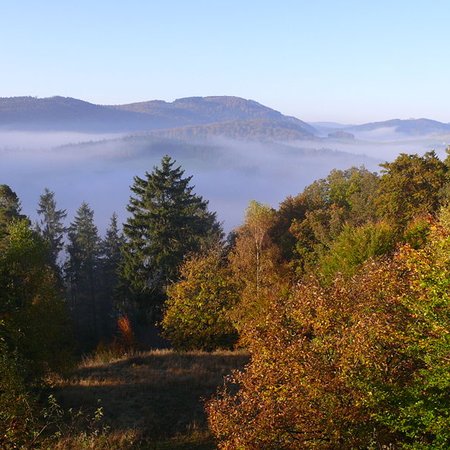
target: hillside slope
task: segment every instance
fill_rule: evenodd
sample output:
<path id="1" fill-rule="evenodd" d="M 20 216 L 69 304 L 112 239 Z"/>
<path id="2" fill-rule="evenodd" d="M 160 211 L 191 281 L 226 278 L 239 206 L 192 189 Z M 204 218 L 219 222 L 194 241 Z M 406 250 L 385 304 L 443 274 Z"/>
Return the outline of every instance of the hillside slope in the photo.
<path id="1" fill-rule="evenodd" d="M 345 130 L 353 133 L 364 132 L 371 132 L 386 129 L 392 129 L 397 133 L 413 136 L 421 136 L 430 134 L 449 133 L 450 131 L 450 124 L 424 118 L 418 119 L 409 119 L 405 120 L 399 119 L 394 119 L 385 121 L 368 123 L 356 126 L 346 127 Z"/>
<path id="2" fill-rule="evenodd" d="M 223 96 L 224 97 L 194 97 L 175 100 L 171 103 L 160 101 L 153 101 L 123 105 L 97 105 L 73 98 L 57 97 L 45 98 L 23 97 L 0 98 L 0 130 L 65 131 L 100 133 L 109 132 L 128 133 L 188 127 L 196 127 L 214 124 L 227 124 L 222 126 L 225 133 L 236 138 L 248 139 L 254 136 L 270 135 L 271 131 L 261 131 L 262 126 L 271 129 L 286 129 L 295 130 L 295 139 L 313 136 L 316 132 L 314 128 L 302 121 L 293 117 L 285 116 L 279 112 L 253 101 L 240 98 Z M 215 134 L 221 130 L 221 126 L 202 129 L 202 135 Z M 283 136 L 283 132 L 273 132 L 274 136 Z"/>

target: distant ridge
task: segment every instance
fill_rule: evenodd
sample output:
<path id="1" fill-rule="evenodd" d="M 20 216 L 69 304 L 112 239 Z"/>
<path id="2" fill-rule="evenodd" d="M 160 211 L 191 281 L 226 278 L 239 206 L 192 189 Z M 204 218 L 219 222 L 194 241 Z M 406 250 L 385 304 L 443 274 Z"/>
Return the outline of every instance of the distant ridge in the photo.
<path id="1" fill-rule="evenodd" d="M 236 121 L 241 120 L 250 120 L 261 119 L 292 122 L 311 134 L 315 134 L 316 130 L 311 126 L 304 122 L 296 118 L 284 115 L 279 112 L 252 100 L 247 100 L 239 97 L 227 96 L 211 96 L 207 97 L 190 97 L 178 99 L 173 102 L 155 101 L 136 103 L 116 106 L 117 109 L 149 114 L 168 115 L 187 121 L 183 125 L 194 125 Z"/>
<path id="2" fill-rule="evenodd" d="M 185 140 L 198 139 L 206 139 L 212 137 L 222 137 L 235 140 L 280 141 L 291 141 L 307 139 L 313 140 L 317 138 L 303 127 L 298 125 L 294 122 L 290 122 L 285 120 L 257 119 L 253 120 L 242 120 L 223 122 L 218 122 L 210 124 L 183 127 L 161 130 L 151 131 L 150 135 L 168 138 Z"/>
<path id="3" fill-rule="evenodd" d="M 108 107 L 97 105 L 77 99 L 57 96 L 48 98 L 20 97 L 0 98 L 0 129 L 15 130 L 54 131 L 112 132 L 119 132 L 139 130 L 148 123 L 148 119 L 143 115 L 135 113 L 128 113 Z"/>
<path id="4" fill-rule="evenodd" d="M 313 137 L 317 132 L 313 127 L 295 117 L 285 116 L 279 112 L 251 100 L 227 96 L 203 97 L 193 97 L 178 99 L 171 103 L 157 100 L 123 105 L 98 105 L 72 98 L 56 96 L 48 98 L 20 97 L 0 98 L 0 129 L 9 130 L 62 131 L 97 132 L 146 132 L 165 129 L 167 134 L 176 135 L 175 129 L 182 129 L 181 134 L 186 132 L 186 127 L 191 127 L 191 133 L 203 136 L 220 134 L 220 132 L 238 139 L 300 139 Z"/>
<path id="5" fill-rule="evenodd" d="M 450 124 L 424 118 L 419 119 L 395 119 L 384 121 L 369 123 L 355 126 L 345 127 L 345 130 L 353 133 L 374 131 L 387 128 L 392 128 L 395 132 L 413 136 L 426 135 L 436 133 L 450 133 Z"/>
<path id="6" fill-rule="evenodd" d="M 280 112 L 252 100 L 231 96 L 186 97 L 170 102 L 155 100 L 119 105 L 99 105 L 73 98 L 57 96 L 45 98 L 25 97 L 0 98 L 0 130 L 41 131 L 64 131 L 88 133 L 119 133 L 123 134 L 150 133 L 160 136 L 179 139 L 206 138 L 219 136 L 239 140 L 286 141 L 301 140 L 334 139 L 347 133 L 353 134 L 357 138 L 367 139 L 367 133 L 379 134 L 388 130 L 392 138 L 408 136 L 412 137 L 445 134 L 450 133 L 450 124 L 424 118 L 418 119 L 395 119 L 357 125 L 344 125 L 328 122 L 307 123 L 294 117 L 284 115 Z"/>

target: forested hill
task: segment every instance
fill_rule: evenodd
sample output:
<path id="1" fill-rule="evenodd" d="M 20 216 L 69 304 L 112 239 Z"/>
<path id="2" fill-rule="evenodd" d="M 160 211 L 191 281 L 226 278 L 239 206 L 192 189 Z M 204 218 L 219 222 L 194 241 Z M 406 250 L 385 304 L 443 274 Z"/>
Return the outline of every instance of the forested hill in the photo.
<path id="1" fill-rule="evenodd" d="M 418 119 L 406 119 L 408 120 L 395 119 L 379 122 L 374 122 L 355 126 L 345 127 L 347 131 L 358 133 L 359 132 L 372 132 L 377 130 L 390 128 L 399 133 L 412 136 L 448 133 L 450 132 L 450 124 L 424 118 Z"/>
<path id="2" fill-rule="evenodd" d="M 447 143 L 447 137 L 450 133 L 450 124 L 424 118 L 418 119 L 395 119 L 358 125 L 330 123 L 309 124 L 297 118 L 285 115 L 280 112 L 252 100 L 231 96 L 186 97 L 170 102 L 155 100 L 119 105 L 100 105 L 73 98 L 57 96 L 46 98 L 27 97 L 0 98 L 0 131 L 75 132 L 99 134 L 108 133 L 134 134 L 139 132 L 150 133 L 158 136 L 186 140 L 221 136 L 235 140 L 280 141 L 313 140 L 330 140 L 343 138 L 335 130 L 340 130 L 352 134 L 357 140 L 368 141 L 395 141 L 407 138 L 442 137 Z"/>
<path id="3" fill-rule="evenodd" d="M 45 98 L 23 97 L 0 98 L 0 130 L 55 131 L 73 131 L 94 133 L 99 132 L 121 132 L 136 131 L 150 127 L 151 123 L 145 115 L 136 113 L 122 111 L 72 98 L 57 97 Z"/>
<path id="4" fill-rule="evenodd" d="M 257 137 L 264 131 L 263 135 L 271 134 L 282 139 L 294 139 L 311 138 L 317 132 L 313 127 L 298 119 L 284 115 L 279 112 L 253 101 L 235 97 L 219 96 L 217 97 L 195 97 L 179 99 L 171 103 L 162 101 L 153 101 L 123 105 L 98 105 L 72 98 L 58 97 L 45 98 L 23 97 L 0 98 L 0 130 L 66 131 L 93 132 L 129 132 L 176 129 L 182 127 L 199 127 L 206 126 L 200 134 L 214 133 L 217 129 L 224 128 L 227 134 L 238 138 Z M 215 124 L 215 128 L 209 128 L 210 124 Z"/>

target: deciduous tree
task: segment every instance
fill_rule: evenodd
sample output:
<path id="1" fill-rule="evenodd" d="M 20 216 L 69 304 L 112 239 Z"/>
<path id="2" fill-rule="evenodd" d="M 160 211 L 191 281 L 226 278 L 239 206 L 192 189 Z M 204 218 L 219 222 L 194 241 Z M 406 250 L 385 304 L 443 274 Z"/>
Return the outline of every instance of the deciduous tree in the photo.
<path id="1" fill-rule="evenodd" d="M 183 264 L 180 271 L 180 280 L 168 288 L 168 298 L 162 323 L 164 334 L 176 348 L 184 350 L 199 349 L 210 351 L 219 348 L 232 347 L 238 336 L 230 317 L 230 312 L 238 301 L 238 291 L 222 249 L 218 245 L 206 252 L 190 256 Z"/>
<path id="2" fill-rule="evenodd" d="M 240 294 L 240 299 L 233 311 L 232 315 L 235 325 L 240 333 L 241 339 L 255 327 L 265 322 L 266 311 L 271 298 L 284 289 L 285 269 L 281 261 L 279 249 L 273 242 L 270 235 L 270 231 L 275 219 L 275 211 L 269 206 L 252 201 L 247 209 L 244 224 L 236 230 L 236 240 L 229 257 L 233 277 L 239 288 Z"/>
<path id="3" fill-rule="evenodd" d="M 448 166 L 437 157 L 434 151 L 426 152 L 423 156 L 403 154 L 399 155 L 394 162 L 381 164 L 383 171 L 380 181 L 377 203 L 380 214 L 401 231 L 405 228 L 410 221 L 417 217 L 435 213 L 438 211 L 447 181 Z"/>
<path id="4" fill-rule="evenodd" d="M 21 206 L 20 201 L 16 193 L 7 185 L 3 184 L 4 185 L 0 185 L 0 239 L 5 235 L 8 224 L 14 219 L 24 219 L 27 217 L 21 214 Z"/>

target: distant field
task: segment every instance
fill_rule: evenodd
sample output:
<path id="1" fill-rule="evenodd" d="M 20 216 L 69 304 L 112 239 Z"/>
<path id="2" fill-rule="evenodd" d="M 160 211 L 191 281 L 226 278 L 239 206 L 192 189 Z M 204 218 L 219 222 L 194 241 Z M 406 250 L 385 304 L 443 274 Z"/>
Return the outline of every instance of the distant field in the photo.
<path id="1" fill-rule="evenodd" d="M 197 352 L 178 353 L 168 350 L 160 350 L 137 354 L 108 362 L 93 359 L 85 361 L 70 377 L 57 383 L 54 393 L 63 408 L 77 410 L 82 408 L 86 415 L 92 415 L 100 404 L 103 408 L 103 416 L 100 430 L 91 432 L 88 437 L 84 429 L 74 430 L 71 436 L 62 437 L 58 448 L 102 448 L 129 449 L 134 448 L 155 449 L 215 449 L 214 442 L 208 430 L 203 406 L 204 400 L 209 398 L 223 382 L 223 377 L 233 370 L 242 368 L 248 360 L 248 355 L 243 352 L 218 351 L 213 353 Z"/>

